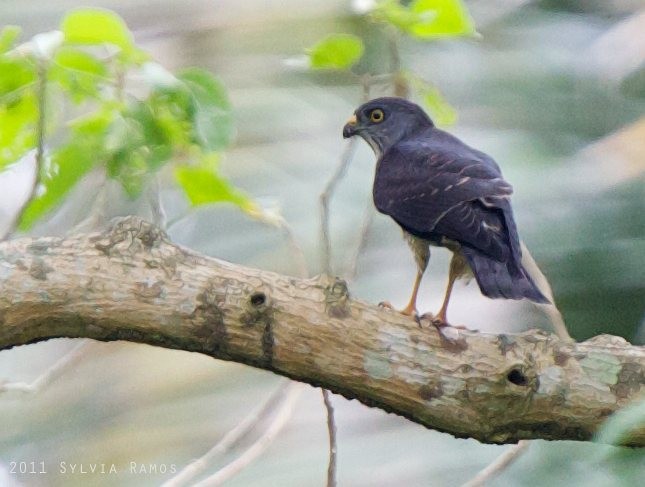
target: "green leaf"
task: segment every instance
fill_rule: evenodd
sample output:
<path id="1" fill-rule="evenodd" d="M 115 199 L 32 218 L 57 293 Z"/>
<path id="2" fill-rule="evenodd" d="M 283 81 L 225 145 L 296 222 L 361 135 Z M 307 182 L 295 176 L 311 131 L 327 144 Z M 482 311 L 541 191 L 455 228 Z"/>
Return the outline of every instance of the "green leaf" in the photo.
<path id="1" fill-rule="evenodd" d="M 107 77 L 107 69 L 104 63 L 100 61 L 93 56 L 81 50 L 71 47 L 64 47 L 59 50 L 54 58 L 54 63 L 63 68 L 83 74 L 90 74 L 99 77 Z"/>
<path id="2" fill-rule="evenodd" d="M 431 39 L 471 35 L 475 34 L 473 21 L 461 0 L 414 0 L 407 7 L 402 5 L 396 0 L 384 0 L 379 3 L 374 11 L 373 16 L 376 20 L 384 21 L 393 25 L 407 34 L 420 39 Z"/>
<path id="3" fill-rule="evenodd" d="M 54 150 L 51 156 L 51 168 L 47 176 L 43 175 L 44 192 L 34 199 L 25 210 L 19 225 L 20 230 L 25 231 L 32 227 L 34 223 L 60 204 L 69 191 L 75 186 L 78 181 L 100 161 L 104 154 L 103 145 L 104 135 L 114 113 L 109 110 L 101 110 L 75 122 L 72 127 L 69 142 Z"/>
<path id="4" fill-rule="evenodd" d="M 410 6 L 411 11 L 419 16 L 420 20 L 419 24 L 412 27 L 411 32 L 414 36 L 422 38 L 449 37 L 475 34 L 474 25 L 466 8 L 460 0 L 416 0 Z M 421 20 L 426 14 L 429 20 Z"/>
<path id="5" fill-rule="evenodd" d="M 140 149 L 131 151 L 120 151 L 112 155 L 107 167 L 109 176 L 119 182 L 126 193 L 132 200 L 139 196 L 143 190 L 147 177 L 149 173 L 147 155 L 145 149 Z"/>
<path id="6" fill-rule="evenodd" d="M 424 104 L 430 112 L 435 123 L 440 126 L 446 126 L 453 125 L 457 120 L 457 112 L 445 99 L 439 90 L 436 88 L 430 86 L 421 92 Z"/>
<path id="7" fill-rule="evenodd" d="M 457 112 L 448 102 L 437 88 L 433 85 L 411 72 L 403 72 L 402 75 L 419 94 L 421 96 L 423 103 L 430 113 L 433 120 L 438 126 L 446 126 L 454 124 L 457 119 Z"/>
<path id="8" fill-rule="evenodd" d="M 68 192 L 91 168 L 95 161 L 93 154 L 92 147 L 84 141 L 76 141 L 56 150 L 52 155 L 51 164 L 55 169 L 51 179 L 44 182 L 45 192 L 31 202 L 24 212 L 19 227 L 24 232 L 49 211 L 61 203 L 63 198 Z"/>
<path id="9" fill-rule="evenodd" d="M 0 32 L 0 54 L 4 53 L 13 48 L 14 45 L 21 32 L 20 27 L 11 25 L 9 25 L 2 28 Z"/>
<path id="10" fill-rule="evenodd" d="M 204 150 L 209 152 L 226 147 L 230 142 L 232 131 L 232 117 L 231 108 L 223 85 L 208 72 L 192 68 L 179 74 L 175 81 L 159 83 L 155 86 L 146 100 L 134 102 L 116 118 L 110 126 L 106 140 L 106 148 L 109 154 L 106 164 L 107 173 L 109 177 L 118 181 L 131 198 L 139 196 L 149 173 L 156 171 L 171 160 L 174 154 L 182 154 Z"/>
<path id="11" fill-rule="evenodd" d="M 33 65 L 25 58 L 8 58 L 0 55 L 0 170 L 17 160 L 35 145 L 35 128 L 38 116 L 38 108 L 35 95 L 36 73 Z"/>
<path id="12" fill-rule="evenodd" d="M 405 32 L 409 32 L 410 28 L 419 22 L 419 16 L 413 13 L 409 8 L 400 4 L 398 0 L 381 0 L 373 10 L 371 15 L 374 20 L 388 23 Z"/>
<path id="13" fill-rule="evenodd" d="M 236 205 L 244 211 L 251 212 L 256 206 L 252 200 L 234 187 L 217 172 L 218 154 L 208 154 L 198 166 L 180 166 L 175 169 L 175 176 L 178 183 L 184 191 L 192 206 L 216 203 L 231 203 Z"/>
<path id="14" fill-rule="evenodd" d="M 192 98 L 190 93 L 180 81 L 177 85 L 169 88 L 161 87 L 154 89 L 149 98 L 148 103 L 158 130 L 163 136 L 166 143 L 172 146 L 177 150 L 188 150 L 196 139 L 193 125 L 194 107 Z"/>
<path id="15" fill-rule="evenodd" d="M 139 196 L 149 173 L 156 171 L 171 160 L 174 151 L 190 150 L 192 143 L 192 127 L 186 112 L 188 107 L 192 107 L 189 97 L 183 98 L 181 93 L 155 89 L 147 100 L 134 102 L 116 118 L 110 126 L 105 143 L 109 156 L 106 166 L 108 176 L 120 182 L 127 194 L 132 198 Z"/>
<path id="16" fill-rule="evenodd" d="M 16 161 L 35 146 L 36 138 L 36 133 L 35 128 L 37 124 L 38 112 L 35 93 L 31 90 L 23 93 L 18 100 L 10 104 L 0 103 L 0 170 L 4 169 L 8 164 Z"/>
<path id="17" fill-rule="evenodd" d="M 148 105 L 143 102 L 139 102 L 130 107 L 119 116 L 115 118 L 108 131 L 105 142 L 105 148 L 109 155 L 105 165 L 109 177 L 120 182 L 129 197 L 134 198 L 140 195 L 148 173 L 160 167 L 170 159 L 172 148 L 167 139 L 159 127 Z"/>
<path id="18" fill-rule="evenodd" d="M 645 397 L 641 397 L 641 399 L 630 404 L 611 415 L 602 425 L 596 434 L 595 441 L 602 443 L 617 445 L 629 444 L 631 434 L 638 430 L 642 431 L 645 426 Z"/>
<path id="19" fill-rule="evenodd" d="M 308 52 L 310 60 L 310 66 L 315 69 L 348 69 L 360 59 L 364 51 L 364 46 L 362 40 L 356 36 L 348 34 L 333 34 L 328 36 L 313 46 Z"/>
<path id="20" fill-rule="evenodd" d="M 123 59 L 129 62 L 140 63 L 148 57 L 135 46 L 132 35 L 122 18 L 112 11 L 96 8 L 80 8 L 72 11 L 63 18 L 61 25 L 61 30 L 65 36 L 65 41 L 70 44 L 90 45 L 105 44 L 111 44 L 120 48 Z"/>
<path id="21" fill-rule="evenodd" d="M 88 98 L 97 98 L 100 93 L 100 86 L 109 80 L 106 65 L 93 56 L 81 50 L 71 47 L 64 47 L 59 49 L 54 58 L 54 62 L 48 72 L 49 79 L 58 83 L 69 96 L 77 103 L 81 102 Z"/>
<path id="22" fill-rule="evenodd" d="M 230 144 L 233 133 L 233 120 L 230 102 L 224 84 L 204 69 L 192 68 L 183 71 L 177 76 L 185 85 L 192 99 L 193 106 L 191 114 L 195 140 L 199 146 L 208 151 L 215 151 L 223 149 Z"/>
<path id="23" fill-rule="evenodd" d="M 35 66 L 28 58 L 10 58 L 6 56 L 0 56 L 0 103 L 11 103 L 11 100 L 16 101 L 20 96 L 18 92 L 29 85 L 35 84 L 37 77 Z"/>

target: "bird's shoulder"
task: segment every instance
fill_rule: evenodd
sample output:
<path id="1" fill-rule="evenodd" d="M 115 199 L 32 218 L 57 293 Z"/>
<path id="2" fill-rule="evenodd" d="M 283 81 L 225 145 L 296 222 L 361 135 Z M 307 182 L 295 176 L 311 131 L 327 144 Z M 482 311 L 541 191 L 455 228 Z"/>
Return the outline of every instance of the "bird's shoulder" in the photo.
<path id="1" fill-rule="evenodd" d="M 382 154 L 377 164 L 374 186 L 374 199 L 379 211 L 389 214 L 402 206 L 419 208 L 431 206 L 441 213 L 447 209 L 461 202 L 491 197 L 508 197 L 513 193 L 512 186 L 503 178 L 498 166 L 492 158 L 468 146 L 455 137 L 445 132 L 434 128 L 416 134 L 395 144 Z"/>
<path id="2" fill-rule="evenodd" d="M 405 167 L 409 174 L 430 173 L 436 173 L 457 174 L 463 177 L 483 179 L 502 179 L 502 175 L 499 165 L 487 154 L 471 147 L 453 135 L 434 127 L 430 127 L 414 134 L 389 148 L 381 157 L 382 165 L 386 171 L 393 170 L 397 166 Z"/>

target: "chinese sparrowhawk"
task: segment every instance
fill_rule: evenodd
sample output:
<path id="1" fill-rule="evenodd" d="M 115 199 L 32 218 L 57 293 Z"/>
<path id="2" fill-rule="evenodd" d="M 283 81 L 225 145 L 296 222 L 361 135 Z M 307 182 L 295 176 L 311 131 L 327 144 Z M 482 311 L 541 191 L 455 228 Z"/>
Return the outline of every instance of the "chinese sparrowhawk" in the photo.
<path id="1" fill-rule="evenodd" d="M 527 299 L 540 303 L 550 302 L 538 288 L 522 263 L 522 250 L 510 202 L 513 187 L 503 179 L 499 166 L 491 157 L 465 144 L 455 137 L 435 127 L 428 115 L 417 105 L 401 98 L 384 97 L 372 100 L 359 107 L 343 129 L 343 137 L 361 136 L 371 147 L 377 158 L 373 190 L 374 203 L 379 212 L 389 215 L 402 229 L 414 253 L 418 270 L 411 298 L 403 313 L 416 315 L 416 300 L 420 282 L 430 257 L 429 245 L 445 247 L 453 251 L 444 303 L 435 318 L 435 323 L 447 324 L 447 308 L 454 280 L 473 274 L 482 293 L 490 298 Z"/>

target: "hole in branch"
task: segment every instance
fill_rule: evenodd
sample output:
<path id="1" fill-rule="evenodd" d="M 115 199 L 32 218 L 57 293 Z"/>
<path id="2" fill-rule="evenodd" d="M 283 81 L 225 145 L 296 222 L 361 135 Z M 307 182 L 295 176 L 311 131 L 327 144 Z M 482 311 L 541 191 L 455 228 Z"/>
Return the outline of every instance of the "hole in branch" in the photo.
<path id="1" fill-rule="evenodd" d="M 266 301 L 266 295 L 262 292 L 255 292 L 257 293 L 253 293 L 250 297 L 250 302 L 254 307 L 258 307 L 263 305 Z"/>
<path id="2" fill-rule="evenodd" d="M 521 386 L 525 386 L 528 384 L 528 380 L 526 376 L 519 369 L 513 368 L 507 375 L 508 381 L 516 385 Z"/>

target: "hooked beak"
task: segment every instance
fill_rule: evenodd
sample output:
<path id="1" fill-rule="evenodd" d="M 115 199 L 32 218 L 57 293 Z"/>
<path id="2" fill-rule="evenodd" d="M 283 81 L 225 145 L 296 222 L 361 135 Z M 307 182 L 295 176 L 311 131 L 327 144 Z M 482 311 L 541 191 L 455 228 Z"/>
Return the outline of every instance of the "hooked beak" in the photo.
<path id="1" fill-rule="evenodd" d="M 356 135 L 357 131 L 357 118 L 355 114 L 350 117 L 350 118 L 345 125 L 343 129 L 343 138 L 348 138 L 353 136 Z"/>

